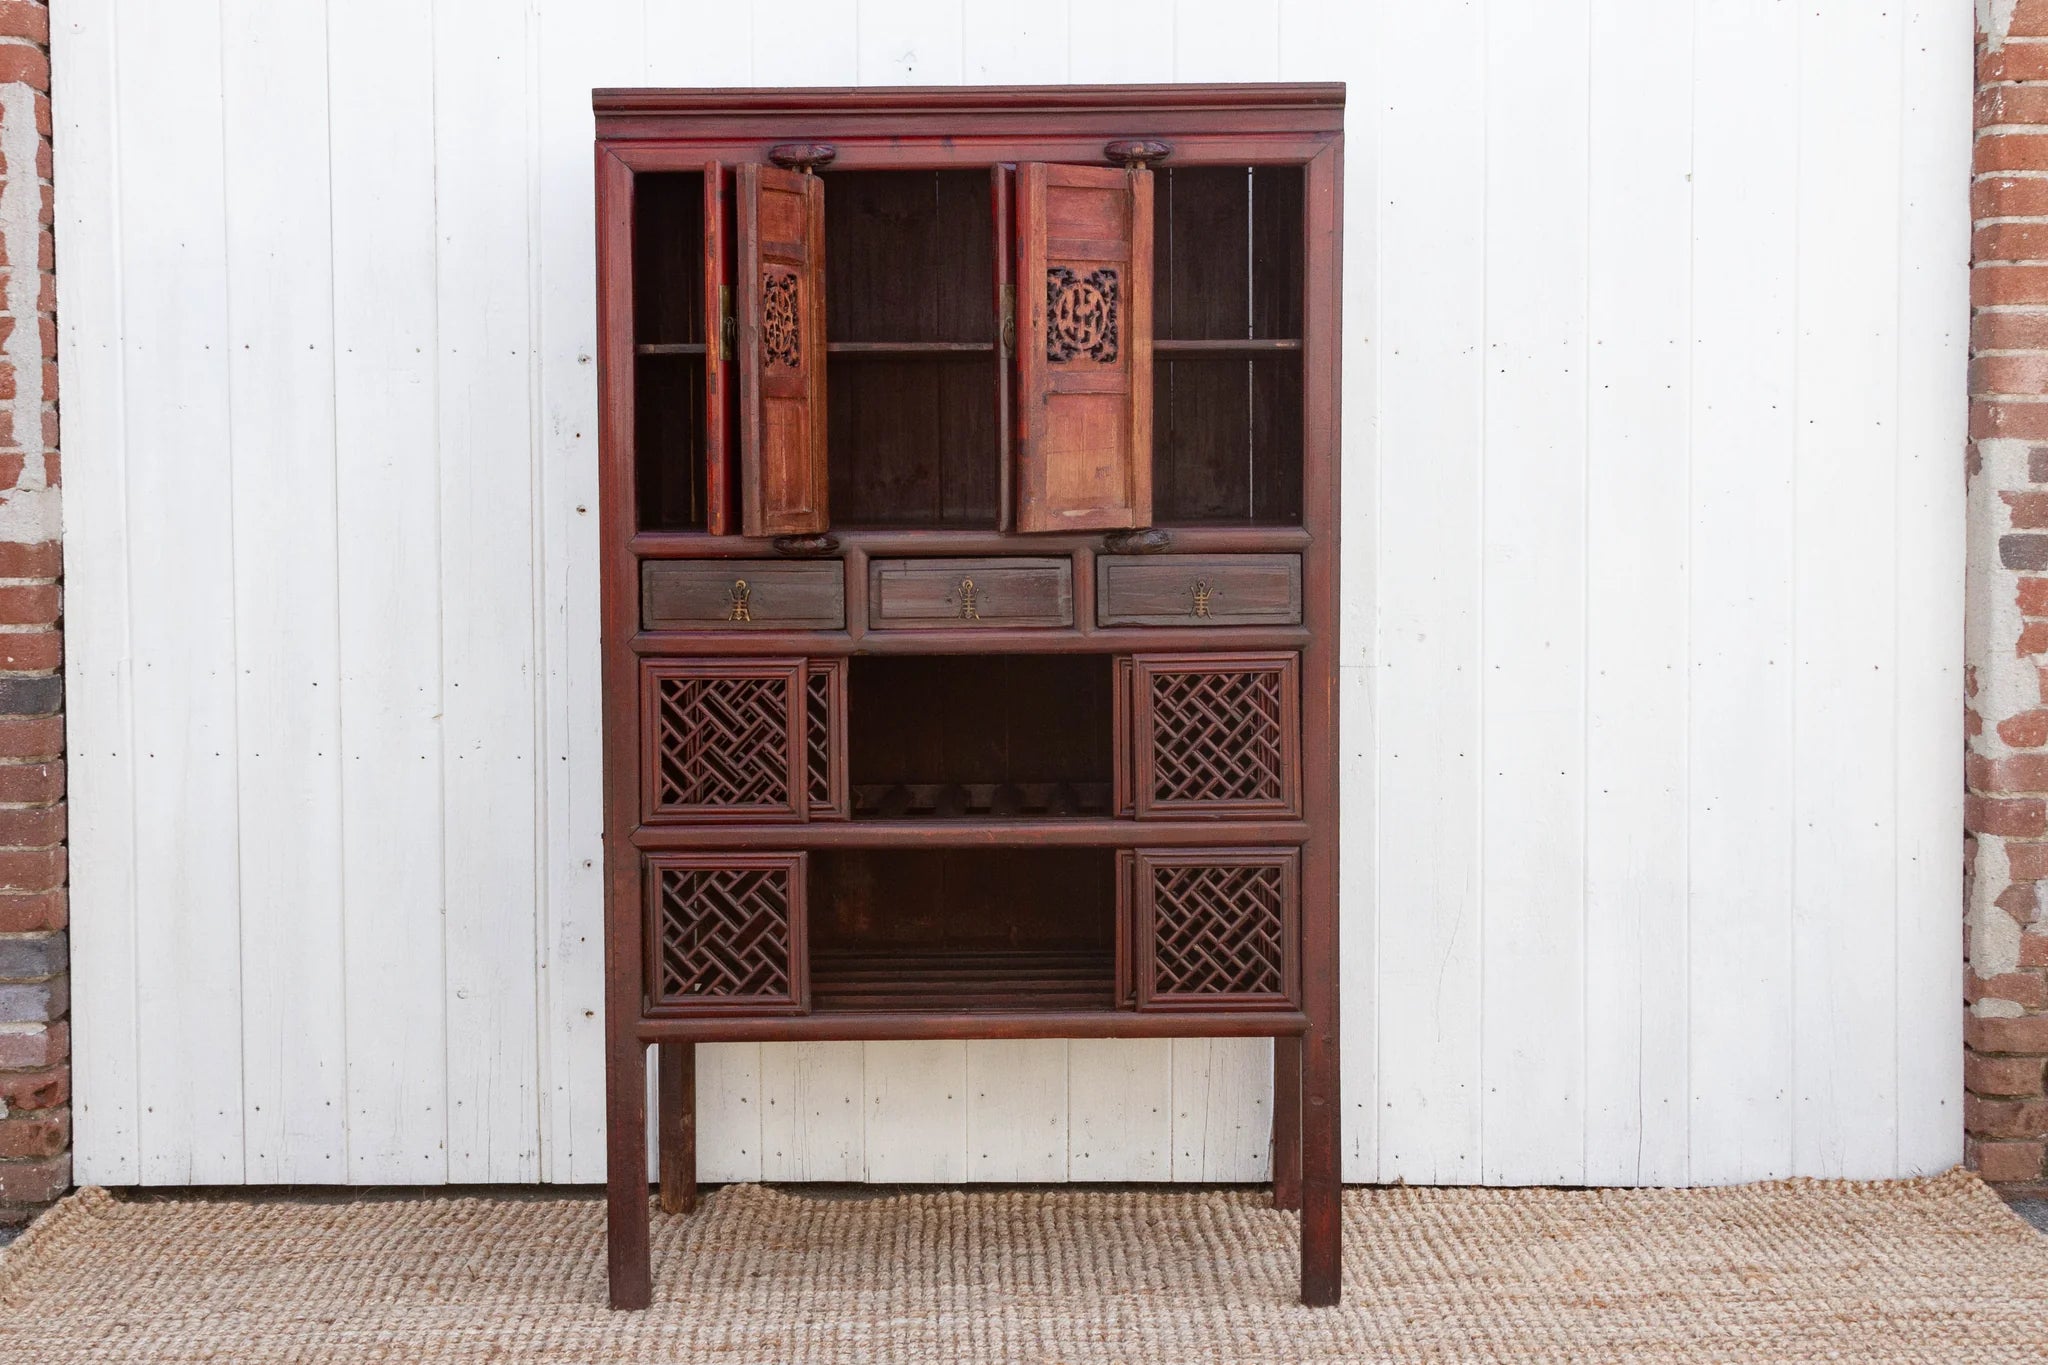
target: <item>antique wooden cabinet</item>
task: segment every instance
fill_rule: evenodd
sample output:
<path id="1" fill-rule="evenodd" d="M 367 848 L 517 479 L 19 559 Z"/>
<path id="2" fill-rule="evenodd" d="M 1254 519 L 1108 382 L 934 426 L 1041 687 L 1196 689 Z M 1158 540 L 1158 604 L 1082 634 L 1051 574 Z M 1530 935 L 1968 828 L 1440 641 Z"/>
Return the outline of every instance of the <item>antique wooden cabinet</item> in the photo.
<path id="1" fill-rule="evenodd" d="M 1275 1040 L 1274 1198 L 1301 1211 L 1302 1300 L 1332 1304 L 1339 1287 L 1337 840 L 1339 219 L 1342 87 L 1267 85 L 981 89 L 606 91 L 596 92 L 606 777 L 610 1276 L 617 1307 L 650 1299 L 644 1050 L 657 1046 L 661 1203 L 674 1212 L 694 1203 L 693 1045 L 714 1040 L 1267 1035 Z"/>

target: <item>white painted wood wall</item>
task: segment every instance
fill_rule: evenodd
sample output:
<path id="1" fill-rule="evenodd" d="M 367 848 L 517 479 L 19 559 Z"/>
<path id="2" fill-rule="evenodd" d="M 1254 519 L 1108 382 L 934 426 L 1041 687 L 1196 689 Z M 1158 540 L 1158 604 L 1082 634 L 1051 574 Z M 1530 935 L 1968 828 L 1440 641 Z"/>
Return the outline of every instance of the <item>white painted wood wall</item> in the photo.
<path id="1" fill-rule="evenodd" d="M 62 0 L 55 53 L 80 1179 L 108 1183 L 595 1181 L 602 1178 L 591 86 L 1337 79 L 1350 82 L 1346 332 L 1345 1174 L 1356 1181 L 1664 1183 L 1935 1170 L 1959 1157 L 1962 500 L 1971 18 L 1966 0 L 1444 0 L 862 1 L 486 0 Z M 1259 1043 L 1012 1042 L 709 1048 L 701 1093 L 707 1178 L 932 1180 L 1243 1179 L 1264 1171 L 1269 1050 Z"/>

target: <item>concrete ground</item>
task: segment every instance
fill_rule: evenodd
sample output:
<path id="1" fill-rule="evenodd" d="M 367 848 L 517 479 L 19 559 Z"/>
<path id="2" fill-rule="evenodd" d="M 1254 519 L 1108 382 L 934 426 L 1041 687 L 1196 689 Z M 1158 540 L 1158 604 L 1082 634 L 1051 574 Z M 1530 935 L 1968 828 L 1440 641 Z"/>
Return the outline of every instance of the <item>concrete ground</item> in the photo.
<path id="1" fill-rule="evenodd" d="M 2048 1199 L 2024 1199 L 2010 1201 L 2014 1211 L 2038 1230 L 2048 1234 Z"/>

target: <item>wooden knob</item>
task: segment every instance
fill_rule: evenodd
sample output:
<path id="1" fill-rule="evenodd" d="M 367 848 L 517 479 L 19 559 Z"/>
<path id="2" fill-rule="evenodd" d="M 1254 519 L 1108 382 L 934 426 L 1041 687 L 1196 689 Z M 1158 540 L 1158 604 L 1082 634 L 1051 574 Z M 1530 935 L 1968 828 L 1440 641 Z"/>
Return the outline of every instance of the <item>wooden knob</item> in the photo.
<path id="1" fill-rule="evenodd" d="M 779 536 L 773 539 L 772 548 L 776 554 L 794 557 L 813 557 L 829 555 L 837 551 L 839 543 L 836 537 L 827 533 L 816 534 Z"/>
<path id="2" fill-rule="evenodd" d="M 768 155 L 771 162 L 784 168 L 813 171 L 830 163 L 836 158 L 836 147 L 830 144 L 814 143 L 789 143 L 776 145 L 770 148 Z"/>
<path id="3" fill-rule="evenodd" d="M 1162 141 L 1151 139 L 1121 139 L 1108 142 L 1104 150 L 1107 158 L 1128 168 L 1147 168 L 1152 164 L 1166 159 L 1171 153 L 1170 145 Z"/>

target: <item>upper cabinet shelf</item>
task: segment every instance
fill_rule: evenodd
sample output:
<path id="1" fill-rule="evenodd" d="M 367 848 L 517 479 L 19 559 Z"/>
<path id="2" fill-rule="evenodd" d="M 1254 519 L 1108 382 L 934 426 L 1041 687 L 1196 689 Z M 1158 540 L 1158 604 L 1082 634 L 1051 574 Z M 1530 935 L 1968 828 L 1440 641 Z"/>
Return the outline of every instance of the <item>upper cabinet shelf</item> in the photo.
<path id="1" fill-rule="evenodd" d="M 795 170 L 769 164 L 765 145 L 754 161 L 731 158 L 633 175 L 631 260 L 632 450 L 640 529 L 770 537 L 878 527 L 1016 532 L 1107 532 L 1155 525 L 1285 527 L 1302 523 L 1304 174 L 1297 163 L 1110 165 L 1012 158 L 990 145 L 985 160 L 934 167 Z"/>

